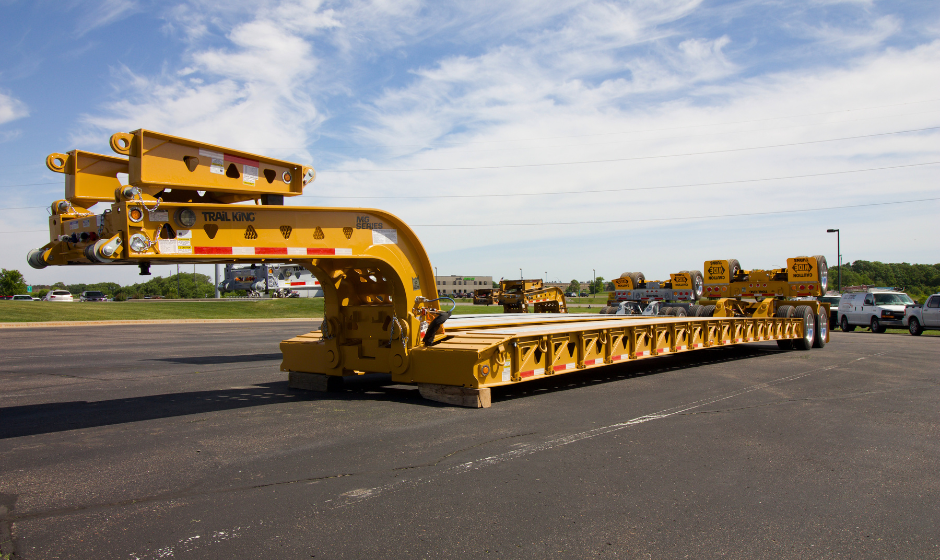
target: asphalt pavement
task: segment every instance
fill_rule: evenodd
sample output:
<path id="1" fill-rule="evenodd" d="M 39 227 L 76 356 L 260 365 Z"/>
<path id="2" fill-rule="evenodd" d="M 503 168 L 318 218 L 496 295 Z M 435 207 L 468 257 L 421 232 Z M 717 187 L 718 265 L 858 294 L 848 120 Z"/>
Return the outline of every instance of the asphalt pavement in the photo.
<path id="1" fill-rule="evenodd" d="M 824 350 L 780 352 L 772 342 L 690 352 L 548 378 L 492 391 L 492 409 L 464 409 L 423 400 L 415 387 L 392 384 L 386 376 L 365 376 L 348 383 L 343 392 L 323 394 L 289 390 L 279 363 L 278 341 L 317 327 L 300 323 L 140 325 L 5 330 L 0 355 L 0 543 L 0 552 L 18 560 L 46 559 L 269 558 L 940 558 L 940 367 L 940 337 L 835 332 Z"/>

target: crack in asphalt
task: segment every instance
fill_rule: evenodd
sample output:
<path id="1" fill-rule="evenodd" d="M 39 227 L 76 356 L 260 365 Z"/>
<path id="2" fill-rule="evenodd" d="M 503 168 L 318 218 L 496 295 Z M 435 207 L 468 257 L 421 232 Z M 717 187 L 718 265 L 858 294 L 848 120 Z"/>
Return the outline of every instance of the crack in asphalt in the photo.
<path id="1" fill-rule="evenodd" d="M 0 523 L 12 523 L 27 520 L 42 519 L 90 511 L 185 498 L 207 496 L 304 483 L 314 483 L 326 480 L 363 476 L 433 467 L 451 457 L 488 444 L 514 438 L 532 435 L 536 432 L 509 435 L 485 441 L 453 451 L 427 463 L 397 467 L 388 469 L 336 474 L 226 488 L 221 488 L 198 491 L 181 491 L 103 503 L 54 509 L 16 515 L 0 509 Z"/>
<path id="2" fill-rule="evenodd" d="M 818 401 L 839 400 L 855 398 L 862 396 L 925 389 L 931 389 L 934 387 L 926 386 L 919 386 L 884 390 L 849 393 L 842 395 L 837 395 L 821 397 L 810 397 L 787 399 L 757 404 L 749 406 L 683 413 L 682 416 L 688 416 L 702 414 L 711 414 L 726 413 L 765 407 L 789 404 L 810 401 Z"/>

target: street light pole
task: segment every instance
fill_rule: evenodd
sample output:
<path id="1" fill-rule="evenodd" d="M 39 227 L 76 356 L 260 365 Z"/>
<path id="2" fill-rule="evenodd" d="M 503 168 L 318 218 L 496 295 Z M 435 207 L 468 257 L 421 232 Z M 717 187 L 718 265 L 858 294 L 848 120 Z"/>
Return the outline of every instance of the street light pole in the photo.
<path id="1" fill-rule="evenodd" d="M 596 269 L 592 269 L 593 274 L 592 291 L 592 295 L 596 295 Z"/>
<path id="2" fill-rule="evenodd" d="M 522 268 L 518 269 L 520 270 L 520 280 L 523 280 L 524 278 L 522 272 Z"/>
<path id="3" fill-rule="evenodd" d="M 827 233 L 837 233 L 837 252 L 838 274 L 838 290 L 841 294 L 841 259 L 840 236 L 840 229 L 827 229 Z"/>

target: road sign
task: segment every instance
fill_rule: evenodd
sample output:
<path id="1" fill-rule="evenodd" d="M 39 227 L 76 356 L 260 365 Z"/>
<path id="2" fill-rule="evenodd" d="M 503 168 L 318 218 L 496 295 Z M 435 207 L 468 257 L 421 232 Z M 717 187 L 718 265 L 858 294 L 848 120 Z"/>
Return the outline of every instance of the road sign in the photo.
<path id="1" fill-rule="evenodd" d="M 32 293 L 32 286 L 27 286 L 26 289 L 27 293 Z"/>

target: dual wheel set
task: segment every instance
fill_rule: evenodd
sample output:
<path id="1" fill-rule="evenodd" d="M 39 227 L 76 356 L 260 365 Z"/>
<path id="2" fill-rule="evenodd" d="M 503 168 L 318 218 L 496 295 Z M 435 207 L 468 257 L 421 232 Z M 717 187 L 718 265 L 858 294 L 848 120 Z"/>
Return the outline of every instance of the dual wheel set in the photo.
<path id="1" fill-rule="evenodd" d="M 794 306 L 782 305 L 777 308 L 775 316 L 782 318 L 799 318 L 803 320 L 803 338 L 797 339 L 777 340 L 778 347 L 783 350 L 795 349 L 800 350 L 809 350 L 813 348 L 824 348 L 828 335 L 828 317 L 820 317 L 811 306 L 803 305 Z"/>

